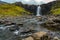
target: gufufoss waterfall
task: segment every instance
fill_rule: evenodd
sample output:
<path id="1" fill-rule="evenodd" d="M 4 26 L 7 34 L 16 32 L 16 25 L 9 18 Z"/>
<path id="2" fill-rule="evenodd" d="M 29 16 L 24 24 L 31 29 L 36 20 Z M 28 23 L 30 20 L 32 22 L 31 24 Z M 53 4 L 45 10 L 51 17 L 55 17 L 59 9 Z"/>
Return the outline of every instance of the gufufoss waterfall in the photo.
<path id="1" fill-rule="evenodd" d="M 39 5 L 37 8 L 37 12 L 36 16 L 41 16 L 41 7 Z"/>

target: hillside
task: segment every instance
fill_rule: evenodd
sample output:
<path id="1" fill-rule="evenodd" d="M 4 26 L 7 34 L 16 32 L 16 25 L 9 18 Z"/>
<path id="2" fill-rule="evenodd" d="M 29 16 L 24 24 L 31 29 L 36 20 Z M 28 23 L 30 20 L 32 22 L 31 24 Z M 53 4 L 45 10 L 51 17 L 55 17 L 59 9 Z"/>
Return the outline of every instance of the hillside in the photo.
<path id="1" fill-rule="evenodd" d="M 0 16 L 19 16 L 27 14 L 31 14 L 23 8 L 21 7 L 16 6 L 12 4 L 0 4 Z"/>
<path id="2" fill-rule="evenodd" d="M 36 15 L 37 7 L 37 5 L 34 5 L 24 4 L 21 2 L 16 2 L 14 3 L 15 5 L 21 7 L 19 6 L 23 7 L 26 11 L 28 11 L 34 15 Z"/>
<path id="3" fill-rule="evenodd" d="M 60 1 L 56 1 L 56 3 L 52 6 L 51 11 L 53 14 L 58 15 L 60 14 Z"/>

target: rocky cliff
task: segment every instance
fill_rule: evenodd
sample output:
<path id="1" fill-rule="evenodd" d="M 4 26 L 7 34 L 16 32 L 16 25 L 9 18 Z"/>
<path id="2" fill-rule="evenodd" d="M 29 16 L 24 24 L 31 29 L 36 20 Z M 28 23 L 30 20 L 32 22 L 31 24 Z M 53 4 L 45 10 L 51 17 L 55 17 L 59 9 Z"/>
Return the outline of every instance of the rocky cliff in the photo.
<path id="1" fill-rule="evenodd" d="M 36 5 L 32 5 L 24 4 L 20 2 L 13 3 L 16 4 L 14 5 L 20 6 L 24 8 L 28 11 L 32 13 L 34 15 L 36 15 L 37 6 Z"/>
<path id="2" fill-rule="evenodd" d="M 51 2 L 46 4 L 41 5 L 42 9 L 41 8 L 42 14 L 50 14 L 51 12 L 50 11 L 53 5 L 56 4 L 56 1 Z"/>
<path id="3" fill-rule="evenodd" d="M 32 5 L 24 4 L 20 2 L 16 2 L 15 5 L 20 6 L 24 8 L 28 11 L 34 14 L 35 15 L 36 15 L 37 5 Z M 41 6 L 41 9 L 42 15 L 49 14 L 51 9 L 54 4 L 56 4 L 56 1 L 51 2 L 46 4 L 39 5 Z"/>

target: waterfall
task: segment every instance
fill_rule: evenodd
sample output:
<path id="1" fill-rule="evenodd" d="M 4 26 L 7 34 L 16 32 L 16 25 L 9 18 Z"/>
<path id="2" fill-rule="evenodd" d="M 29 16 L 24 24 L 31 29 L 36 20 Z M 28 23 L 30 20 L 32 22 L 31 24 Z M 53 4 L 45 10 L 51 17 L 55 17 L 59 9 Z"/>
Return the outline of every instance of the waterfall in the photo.
<path id="1" fill-rule="evenodd" d="M 37 8 L 37 12 L 36 16 L 41 16 L 41 7 L 39 5 Z"/>

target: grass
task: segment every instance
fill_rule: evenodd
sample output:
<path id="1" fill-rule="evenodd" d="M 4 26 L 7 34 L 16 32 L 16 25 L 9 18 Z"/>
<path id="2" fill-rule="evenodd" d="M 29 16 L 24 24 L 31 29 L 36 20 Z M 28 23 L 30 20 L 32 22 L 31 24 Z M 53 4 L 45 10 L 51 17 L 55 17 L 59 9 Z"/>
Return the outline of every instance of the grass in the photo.
<path id="1" fill-rule="evenodd" d="M 16 6 L 12 4 L 0 4 L 0 16 L 18 16 L 30 14 L 30 12 L 26 11 L 24 8 Z"/>
<path id="2" fill-rule="evenodd" d="M 60 1 L 58 1 L 52 6 L 51 10 L 51 13 L 55 15 L 60 15 Z"/>
<path id="3" fill-rule="evenodd" d="M 56 8 L 58 9 L 53 10 L 55 9 L 51 10 L 51 12 L 55 15 L 59 15 L 60 13 L 60 8 Z"/>

